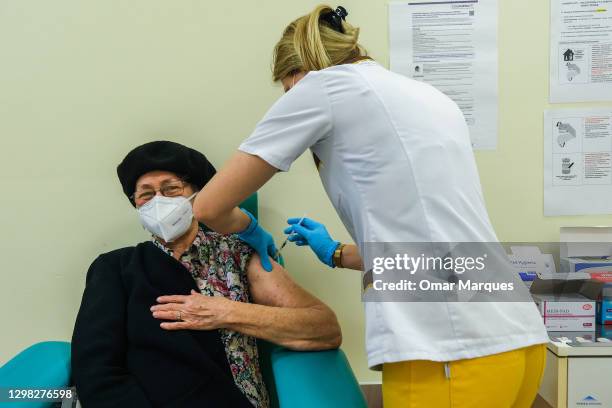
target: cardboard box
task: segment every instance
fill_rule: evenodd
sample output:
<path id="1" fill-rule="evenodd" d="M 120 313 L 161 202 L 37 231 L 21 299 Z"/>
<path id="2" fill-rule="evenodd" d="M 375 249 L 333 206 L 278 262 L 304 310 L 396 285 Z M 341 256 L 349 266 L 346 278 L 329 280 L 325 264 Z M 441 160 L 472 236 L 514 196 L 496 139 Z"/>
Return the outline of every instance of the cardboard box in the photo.
<path id="1" fill-rule="evenodd" d="M 596 311 L 596 321 L 603 325 L 612 325 L 612 227 L 561 227 L 560 234 L 561 245 L 560 252 L 560 267 L 563 272 L 578 272 L 589 273 L 591 280 L 580 288 L 579 293 L 597 302 Z"/>
<path id="2" fill-rule="evenodd" d="M 612 273 L 612 259 L 597 257 L 576 257 L 572 258 L 561 258 L 560 263 L 561 272 L 582 272 L 591 273 L 593 272 L 598 273 L 604 272 Z"/>
<path id="3" fill-rule="evenodd" d="M 532 295 L 543 318 L 546 329 L 550 331 L 580 331 L 595 330 L 595 301 L 578 294 L 567 294 L 560 296 L 545 294 Z"/>
<path id="4" fill-rule="evenodd" d="M 599 276 L 596 274 L 591 274 L 591 279 L 583 284 L 579 292 L 583 295 L 597 302 L 596 309 L 596 321 L 600 324 L 612 324 L 612 284 L 607 276 Z"/>
<path id="5" fill-rule="evenodd" d="M 530 289 L 535 302 L 544 320 L 545 327 L 549 331 L 586 331 L 595 330 L 596 326 L 596 301 L 582 293 L 583 288 L 590 280 L 590 275 L 585 273 L 563 273 L 545 274 L 539 273 Z M 593 283 L 588 289 L 594 292 L 598 289 Z"/>
<path id="6" fill-rule="evenodd" d="M 612 325 L 612 283 L 606 283 L 601 291 L 601 296 L 597 303 L 597 322 L 602 325 Z"/>
<path id="7" fill-rule="evenodd" d="M 560 271 L 565 273 L 578 272 L 612 272 L 612 227 L 560 227 Z"/>
<path id="8" fill-rule="evenodd" d="M 592 280 L 594 281 L 606 283 L 612 283 L 612 272 L 591 272 L 590 275 Z"/>
<path id="9" fill-rule="evenodd" d="M 510 246 L 511 253 L 507 256 L 511 263 L 517 271 L 521 279 L 529 289 L 530 288 L 538 273 L 556 273 L 554 260 L 551 254 L 543 254 L 537 246 L 524 245 L 522 246 Z"/>

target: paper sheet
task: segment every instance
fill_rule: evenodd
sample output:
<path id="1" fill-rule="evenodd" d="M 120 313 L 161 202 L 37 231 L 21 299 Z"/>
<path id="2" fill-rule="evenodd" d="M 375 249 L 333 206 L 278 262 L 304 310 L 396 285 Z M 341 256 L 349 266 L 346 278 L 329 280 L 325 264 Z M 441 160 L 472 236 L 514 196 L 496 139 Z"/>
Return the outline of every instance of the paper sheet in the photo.
<path id="1" fill-rule="evenodd" d="M 551 0 L 550 71 L 550 103 L 599 101 L 612 101 L 612 0 Z"/>
<path id="2" fill-rule="evenodd" d="M 497 0 L 429 0 L 425 1 L 395 2 L 389 5 L 390 51 L 390 66 L 392 70 L 414 79 L 430 83 L 455 101 L 462 111 L 468 124 L 474 149 L 495 149 L 497 143 L 498 89 L 497 16 L 498 11 Z"/>
<path id="3" fill-rule="evenodd" d="M 561 109 L 544 111 L 544 214 L 550 216 L 555 215 L 612 214 L 612 108 L 599 109 Z"/>

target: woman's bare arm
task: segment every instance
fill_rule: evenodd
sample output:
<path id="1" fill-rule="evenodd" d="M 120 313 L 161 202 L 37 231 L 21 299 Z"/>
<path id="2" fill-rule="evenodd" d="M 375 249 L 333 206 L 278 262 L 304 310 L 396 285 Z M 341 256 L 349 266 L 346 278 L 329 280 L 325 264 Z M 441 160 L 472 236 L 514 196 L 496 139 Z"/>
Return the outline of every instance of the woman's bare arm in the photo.
<path id="1" fill-rule="evenodd" d="M 334 312 L 322 302 L 295 283 L 284 268 L 274 261 L 272 271 L 268 273 L 263 271 L 258 254 L 254 254 L 247 267 L 250 292 L 253 303 L 235 301 L 219 296 L 206 296 L 192 290 L 191 295 L 170 295 L 158 297 L 158 305 L 151 306 L 153 317 L 162 320 L 161 327 L 166 330 L 210 330 L 225 328 L 270 341 L 294 350 L 322 350 L 340 347 L 342 338 L 341 330 Z"/>
<path id="2" fill-rule="evenodd" d="M 275 262 L 272 272 L 267 273 L 262 270 L 258 257 L 255 253 L 249 263 L 247 272 L 249 281 L 249 285 L 253 303 L 233 302 L 232 313 L 228 314 L 228 328 L 296 350 L 319 350 L 339 347 L 341 342 L 341 330 L 334 312 L 320 300 L 295 283 L 283 267 Z"/>

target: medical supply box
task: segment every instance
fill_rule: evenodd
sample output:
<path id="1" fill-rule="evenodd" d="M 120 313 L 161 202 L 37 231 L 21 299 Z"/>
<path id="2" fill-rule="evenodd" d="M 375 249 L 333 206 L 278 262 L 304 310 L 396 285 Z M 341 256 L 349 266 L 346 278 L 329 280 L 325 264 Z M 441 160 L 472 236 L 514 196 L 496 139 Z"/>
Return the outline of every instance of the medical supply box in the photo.
<path id="1" fill-rule="evenodd" d="M 597 319 L 599 324 L 606 325 L 612 325 L 612 283 L 606 283 L 602 289 L 601 298 L 597 304 Z"/>
<path id="2" fill-rule="evenodd" d="M 560 271 L 569 273 L 576 272 L 589 273 L 592 283 L 586 284 L 582 291 L 587 297 L 596 300 L 596 321 L 600 324 L 612 324 L 612 227 L 561 227 L 560 232 Z"/>
<path id="3" fill-rule="evenodd" d="M 561 273 L 547 274 L 539 273 L 531 287 L 532 296 L 543 318 L 545 326 L 548 331 L 584 331 L 595 330 L 595 320 L 596 304 L 595 300 L 584 295 L 590 293 L 585 290 L 585 285 L 590 287 L 590 275 L 583 273 L 573 273 L 569 274 Z"/>
<path id="4" fill-rule="evenodd" d="M 612 272 L 612 227 L 560 227 L 560 272 Z"/>
<path id="5" fill-rule="evenodd" d="M 521 279 L 528 288 L 530 288 L 537 276 L 537 272 L 551 273 L 555 272 L 555 265 L 553 256 L 550 254 L 543 254 L 538 246 L 526 245 L 516 245 L 514 246 L 510 246 L 510 253 L 507 255 L 510 262 L 514 267 L 518 273 Z"/>
<path id="6" fill-rule="evenodd" d="M 588 273 L 597 272 L 612 272 L 612 259 L 607 259 L 607 257 L 577 257 L 573 258 L 560 258 L 560 269 L 564 272 L 584 272 Z"/>

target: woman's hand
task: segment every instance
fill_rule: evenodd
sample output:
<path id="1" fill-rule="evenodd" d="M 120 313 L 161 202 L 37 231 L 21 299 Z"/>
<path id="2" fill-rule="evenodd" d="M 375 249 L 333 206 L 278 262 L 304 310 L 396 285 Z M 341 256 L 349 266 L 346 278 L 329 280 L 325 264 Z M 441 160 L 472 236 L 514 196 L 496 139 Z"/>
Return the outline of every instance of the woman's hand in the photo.
<path id="1" fill-rule="evenodd" d="M 161 322 L 160 327 L 167 330 L 180 330 L 184 329 L 197 330 L 212 330 L 223 328 L 228 321 L 228 317 L 231 313 L 232 308 L 236 302 L 224 297 L 216 296 L 206 296 L 192 290 L 190 295 L 177 295 L 161 296 L 157 298 L 158 304 L 150 307 L 154 318 L 162 320 L 170 320 L 173 322 Z"/>
<path id="2" fill-rule="evenodd" d="M 334 252 L 341 242 L 333 240 L 327 231 L 324 225 L 318 222 L 308 218 L 288 218 L 287 223 L 291 225 L 284 230 L 284 234 L 291 234 L 288 238 L 290 242 L 294 242 L 299 246 L 303 246 L 308 245 L 321 261 L 334 269 L 333 256 Z"/>
<path id="3" fill-rule="evenodd" d="M 277 250 L 272 236 L 259 225 L 257 219 L 246 210 L 242 209 L 240 210 L 249 217 L 251 221 L 247 229 L 237 234 L 239 238 L 253 248 L 260 256 L 262 267 L 268 272 L 272 272 L 272 264 L 269 257 L 276 257 Z"/>

